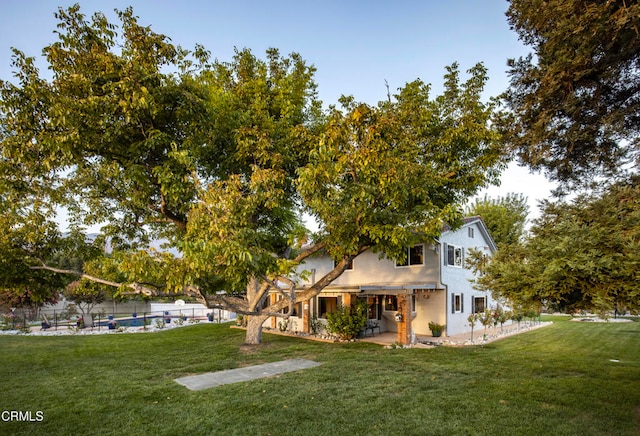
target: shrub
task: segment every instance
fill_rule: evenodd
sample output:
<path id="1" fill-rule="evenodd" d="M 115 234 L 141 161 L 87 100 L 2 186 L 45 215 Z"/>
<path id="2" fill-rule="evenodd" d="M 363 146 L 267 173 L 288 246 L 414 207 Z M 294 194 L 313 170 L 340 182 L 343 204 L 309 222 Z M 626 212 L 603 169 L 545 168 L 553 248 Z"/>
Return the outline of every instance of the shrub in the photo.
<path id="1" fill-rule="evenodd" d="M 342 340 L 350 340 L 355 338 L 366 324 L 367 320 L 367 304 L 363 301 L 358 301 L 350 307 L 343 305 L 339 306 L 337 312 L 331 312 L 326 314 L 327 322 L 327 329 L 331 334 L 336 336 Z"/>
<path id="2" fill-rule="evenodd" d="M 310 318 L 309 323 L 310 332 L 312 335 L 316 335 L 320 333 L 322 326 L 316 315 L 315 315 Z"/>
<path id="3" fill-rule="evenodd" d="M 441 335 L 445 328 L 445 325 L 436 323 L 434 322 L 430 322 L 429 321 L 428 326 L 431 331 L 433 336 L 436 337 L 442 336 Z"/>

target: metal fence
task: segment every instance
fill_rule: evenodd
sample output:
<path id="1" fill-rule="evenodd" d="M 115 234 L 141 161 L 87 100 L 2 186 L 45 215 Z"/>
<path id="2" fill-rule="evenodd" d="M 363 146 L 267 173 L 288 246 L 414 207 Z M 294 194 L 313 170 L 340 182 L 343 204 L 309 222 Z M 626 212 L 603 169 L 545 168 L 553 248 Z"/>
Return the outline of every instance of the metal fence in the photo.
<path id="1" fill-rule="evenodd" d="M 163 326 L 171 323 L 182 324 L 186 322 L 198 322 L 202 321 L 220 323 L 231 319 L 228 312 L 217 309 L 212 309 L 203 314 L 202 310 L 196 308 L 176 309 L 160 311 L 145 311 L 141 313 L 115 313 L 107 314 L 103 312 L 91 314 L 92 319 L 89 323 L 79 314 L 69 317 L 65 316 L 68 311 L 55 311 L 47 317 L 43 317 L 41 322 L 30 322 L 26 315 L 5 315 L 1 323 L 3 329 L 11 329 L 9 330 L 39 328 L 43 330 L 73 329 L 94 331 L 95 330 L 116 329 L 122 327 L 142 327 L 154 325 Z"/>

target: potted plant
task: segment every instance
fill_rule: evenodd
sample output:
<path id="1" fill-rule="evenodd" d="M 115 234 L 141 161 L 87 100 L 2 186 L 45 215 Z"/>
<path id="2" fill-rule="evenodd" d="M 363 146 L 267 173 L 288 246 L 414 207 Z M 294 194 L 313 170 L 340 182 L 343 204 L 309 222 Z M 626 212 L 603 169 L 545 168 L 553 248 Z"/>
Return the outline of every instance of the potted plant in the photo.
<path id="1" fill-rule="evenodd" d="M 431 320 L 428 325 L 433 337 L 439 337 L 441 336 L 444 329 L 445 329 L 445 325 L 436 323 L 432 321 Z"/>

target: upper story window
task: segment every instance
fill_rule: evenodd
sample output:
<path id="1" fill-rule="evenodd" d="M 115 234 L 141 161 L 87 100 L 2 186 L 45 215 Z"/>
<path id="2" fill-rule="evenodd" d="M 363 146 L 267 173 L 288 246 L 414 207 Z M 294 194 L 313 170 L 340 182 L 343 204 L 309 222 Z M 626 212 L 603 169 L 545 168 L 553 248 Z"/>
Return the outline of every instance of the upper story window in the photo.
<path id="1" fill-rule="evenodd" d="M 414 246 L 407 249 L 407 257 L 404 262 L 396 262 L 396 266 L 399 267 L 409 266 L 416 265 L 424 265 L 424 244 L 419 244 Z"/>
<path id="2" fill-rule="evenodd" d="M 456 246 L 447 244 L 445 244 L 444 255 L 444 264 L 450 266 L 458 267 L 462 268 L 463 266 L 464 248 Z"/>
<path id="3" fill-rule="evenodd" d="M 474 238 L 474 229 L 473 227 L 469 227 L 468 230 L 468 234 L 469 238 Z"/>
<path id="4" fill-rule="evenodd" d="M 352 270 L 354 269 L 353 264 L 353 259 L 351 259 L 348 264 L 345 270 Z M 335 268 L 337 264 L 335 260 L 333 262 L 333 267 Z"/>

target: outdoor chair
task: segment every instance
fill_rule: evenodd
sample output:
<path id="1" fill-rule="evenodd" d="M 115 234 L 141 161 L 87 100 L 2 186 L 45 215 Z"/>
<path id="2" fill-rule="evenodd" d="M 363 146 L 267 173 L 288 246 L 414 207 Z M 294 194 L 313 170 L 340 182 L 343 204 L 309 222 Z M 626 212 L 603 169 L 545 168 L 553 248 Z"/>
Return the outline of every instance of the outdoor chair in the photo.
<path id="1" fill-rule="evenodd" d="M 365 327 L 365 337 L 368 330 L 372 331 L 371 332 L 372 336 L 375 336 L 374 331 L 377 327 L 380 335 L 381 332 L 379 323 L 377 320 L 373 320 L 369 319 Z"/>

